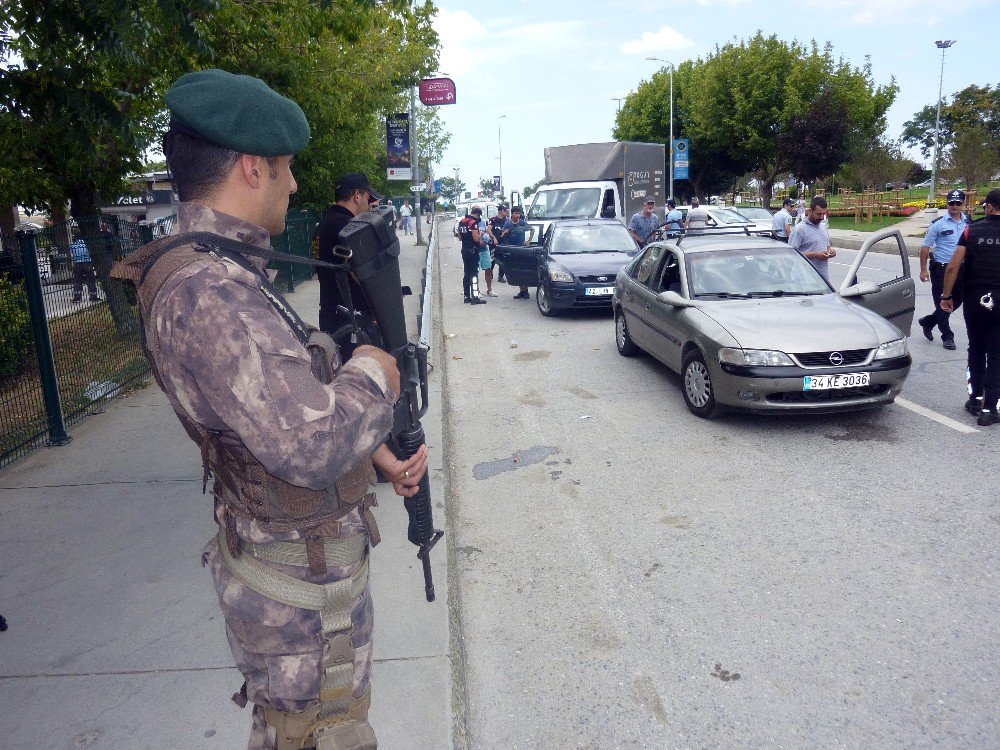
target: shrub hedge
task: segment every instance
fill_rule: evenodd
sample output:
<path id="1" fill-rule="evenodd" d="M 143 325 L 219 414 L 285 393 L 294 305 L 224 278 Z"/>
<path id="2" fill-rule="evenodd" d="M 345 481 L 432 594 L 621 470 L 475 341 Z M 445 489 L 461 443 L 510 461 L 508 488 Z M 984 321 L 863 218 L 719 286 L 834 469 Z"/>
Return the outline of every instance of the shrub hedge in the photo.
<path id="1" fill-rule="evenodd" d="M 21 369 L 31 349 L 33 338 L 27 298 L 23 286 L 11 282 L 4 276 L 0 275 L 0 378 L 10 377 Z"/>

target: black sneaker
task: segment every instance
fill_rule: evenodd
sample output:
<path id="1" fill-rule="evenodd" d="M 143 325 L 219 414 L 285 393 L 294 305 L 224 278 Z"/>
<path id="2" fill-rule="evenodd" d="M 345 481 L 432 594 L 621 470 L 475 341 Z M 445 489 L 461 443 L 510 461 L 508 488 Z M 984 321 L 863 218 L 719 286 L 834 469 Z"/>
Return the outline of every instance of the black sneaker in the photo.
<path id="1" fill-rule="evenodd" d="M 935 324 L 932 319 L 928 325 L 925 319 L 919 319 L 917 323 L 921 326 L 924 335 L 927 340 L 932 341 L 934 338 L 933 333 L 933 329 Z"/>
<path id="2" fill-rule="evenodd" d="M 526 292 L 520 292 L 516 295 L 512 298 L 516 300 L 524 299 L 528 299 L 530 298 L 529 293 L 525 291 Z"/>
<path id="3" fill-rule="evenodd" d="M 994 424 L 1000 423 L 1000 415 L 995 411 L 985 410 L 984 408 L 980 413 L 976 423 L 980 426 L 990 426 Z"/>
<path id="4" fill-rule="evenodd" d="M 476 305 L 482 305 L 487 304 L 487 301 L 481 298 L 476 297 L 471 300 L 471 304 Z"/>
<path id="5" fill-rule="evenodd" d="M 958 349 L 953 339 L 948 339 L 943 341 L 943 348 L 947 350 L 951 350 L 952 351 Z"/>
<path id="6" fill-rule="evenodd" d="M 467 304 L 472 302 L 472 300 L 470 297 L 466 296 L 464 299 L 464 303 L 468 303 Z"/>
<path id="7" fill-rule="evenodd" d="M 972 398 L 970 397 L 964 406 L 965 410 L 974 416 L 978 415 L 982 410 L 983 398 Z"/>

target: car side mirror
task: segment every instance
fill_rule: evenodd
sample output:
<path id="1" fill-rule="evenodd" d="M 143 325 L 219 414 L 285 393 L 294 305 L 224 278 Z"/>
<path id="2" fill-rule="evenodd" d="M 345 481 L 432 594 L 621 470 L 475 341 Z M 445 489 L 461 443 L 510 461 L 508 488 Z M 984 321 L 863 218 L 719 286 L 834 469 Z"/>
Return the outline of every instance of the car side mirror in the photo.
<path id="1" fill-rule="evenodd" d="M 674 307 L 683 308 L 697 306 L 690 300 L 686 299 L 676 292 L 674 291 L 661 292 L 657 297 L 657 301 Z"/>
<path id="2" fill-rule="evenodd" d="M 530 246 L 534 255 L 541 256 L 545 255 L 545 249 L 543 245 L 540 244 L 536 245 L 532 245 Z"/>
<path id="3" fill-rule="evenodd" d="M 847 287 L 839 292 L 841 297 L 857 297 L 876 293 L 880 291 L 880 287 L 872 281 L 863 281 Z"/>

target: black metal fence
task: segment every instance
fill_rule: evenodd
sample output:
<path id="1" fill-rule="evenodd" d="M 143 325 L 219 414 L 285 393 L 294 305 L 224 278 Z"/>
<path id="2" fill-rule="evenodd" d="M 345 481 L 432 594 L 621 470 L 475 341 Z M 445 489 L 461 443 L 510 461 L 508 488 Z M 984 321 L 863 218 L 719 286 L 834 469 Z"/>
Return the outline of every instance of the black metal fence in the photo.
<path id="1" fill-rule="evenodd" d="M 318 222 L 315 215 L 307 211 L 291 211 L 286 215 L 285 232 L 281 235 L 272 237 L 272 245 L 275 250 L 292 254 L 302 257 L 311 257 L 311 238 Z M 276 268 L 278 272 L 274 283 L 279 290 L 287 292 L 294 291 L 296 285 L 311 278 L 314 272 L 312 266 L 290 263 L 272 263 L 271 267 Z"/>
<path id="2" fill-rule="evenodd" d="M 108 276 L 112 264 L 154 238 L 172 233 L 175 216 L 147 224 L 110 215 L 60 223 L 36 232 L 0 235 L 0 468 L 38 446 L 68 442 L 67 427 L 89 413 L 99 412 L 108 400 L 144 382 L 149 366 L 138 344 L 138 314 L 131 290 Z M 306 212 L 290 212 L 284 234 L 271 238 L 275 249 L 306 257 L 310 256 L 310 239 L 316 224 L 315 216 Z M 312 267 L 278 263 L 278 287 L 288 292 L 312 275 Z"/>

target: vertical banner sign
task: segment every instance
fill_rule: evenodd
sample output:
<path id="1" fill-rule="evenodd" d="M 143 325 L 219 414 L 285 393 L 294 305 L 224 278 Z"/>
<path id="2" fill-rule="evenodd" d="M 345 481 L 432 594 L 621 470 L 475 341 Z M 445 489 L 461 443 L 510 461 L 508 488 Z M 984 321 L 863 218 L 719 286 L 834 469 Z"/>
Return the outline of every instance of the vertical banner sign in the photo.
<path id="1" fill-rule="evenodd" d="M 494 193 L 499 193 L 501 190 L 501 179 L 499 175 L 493 175 L 493 189 Z"/>
<path id="2" fill-rule="evenodd" d="M 683 138 L 673 140 L 674 180 L 684 180 L 689 179 L 690 156 L 689 151 L 690 144 L 689 139 Z"/>
<path id="3" fill-rule="evenodd" d="M 412 180 L 412 173 L 410 157 L 410 144 L 409 117 L 408 113 L 393 114 L 386 117 L 387 151 L 387 180 Z"/>

